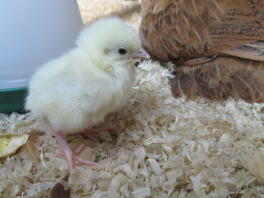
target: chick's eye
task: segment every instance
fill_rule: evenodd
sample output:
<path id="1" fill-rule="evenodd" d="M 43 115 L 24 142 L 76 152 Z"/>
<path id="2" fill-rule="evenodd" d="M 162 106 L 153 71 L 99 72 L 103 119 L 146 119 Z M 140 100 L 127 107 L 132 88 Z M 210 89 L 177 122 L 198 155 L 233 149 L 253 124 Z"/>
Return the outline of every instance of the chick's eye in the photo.
<path id="1" fill-rule="evenodd" d="M 123 48 L 121 48 L 118 50 L 119 54 L 123 55 L 127 53 L 127 51 Z"/>

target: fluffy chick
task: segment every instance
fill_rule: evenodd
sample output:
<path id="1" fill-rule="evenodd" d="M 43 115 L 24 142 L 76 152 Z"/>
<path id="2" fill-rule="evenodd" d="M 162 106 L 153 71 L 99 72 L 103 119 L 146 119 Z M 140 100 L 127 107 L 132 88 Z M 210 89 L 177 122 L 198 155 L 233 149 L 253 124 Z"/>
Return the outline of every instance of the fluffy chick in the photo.
<path id="1" fill-rule="evenodd" d="M 26 109 L 31 111 L 33 115 L 39 120 L 41 125 L 55 136 L 59 144 L 61 151 L 67 160 L 70 172 L 73 170 L 73 163 L 79 163 L 92 165 L 96 164 L 89 161 L 84 160 L 71 151 L 64 137 L 66 135 L 75 133 L 79 133 L 102 121 L 107 114 L 114 111 L 123 106 L 129 97 L 134 77 L 134 66 L 138 58 L 145 56 L 141 49 L 140 40 L 135 30 L 124 22 L 117 18 L 104 18 L 95 22 L 81 32 L 76 43 L 76 47 L 57 59 L 51 61 L 39 68 L 33 76 L 29 85 L 29 93 L 26 99 Z"/>

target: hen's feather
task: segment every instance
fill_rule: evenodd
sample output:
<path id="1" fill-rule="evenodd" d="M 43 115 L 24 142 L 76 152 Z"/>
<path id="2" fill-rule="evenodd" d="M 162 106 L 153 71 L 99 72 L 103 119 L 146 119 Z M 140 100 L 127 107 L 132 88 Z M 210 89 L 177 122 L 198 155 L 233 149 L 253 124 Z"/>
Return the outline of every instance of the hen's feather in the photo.
<path id="1" fill-rule="evenodd" d="M 233 58 L 227 58 L 228 56 L 260 61 L 264 61 L 263 45 L 264 39 L 264 2 L 260 0 L 171 0 L 145 0 L 142 4 L 142 21 L 140 27 L 140 34 L 143 45 L 152 57 L 163 62 L 171 61 L 175 63 L 176 74 L 175 79 L 171 82 L 176 96 L 182 95 L 184 93 L 191 98 L 198 95 L 213 99 L 223 99 L 232 96 L 244 98 L 250 97 L 246 101 L 264 101 L 263 93 L 264 83 L 264 79 L 259 77 L 259 73 L 263 74 L 264 68 L 264 64 L 259 62 L 249 61 Z M 232 78 L 223 78 L 226 71 L 228 76 L 232 76 Z M 232 83 L 232 92 L 228 87 Z M 209 83 L 214 82 L 214 87 Z M 202 79 L 205 75 L 207 80 Z M 187 68 L 192 65 L 194 68 Z M 216 58 L 221 56 L 225 58 Z M 244 90 L 252 90 L 248 92 Z M 255 65 L 258 65 L 257 70 Z M 233 92 L 240 92 L 236 94 Z"/>
<path id="2" fill-rule="evenodd" d="M 147 1 L 142 4 L 142 12 L 143 16 L 140 31 L 143 44 L 153 56 L 164 61 L 173 61 L 179 58 L 193 58 L 222 52 L 240 46 L 258 41 L 263 39 L 264 31 L 264 3 L 260 0 L 253 1 L 243 0 L 185 0 L 174 1 L 172 0 L 158 0 L 154 1 Z"/>
<path id="3" fill-rule="evenodd" d="M 194 99 L 198 96 L 205 97 L 209 99 L 218 100 L 224 100 L 231 96 L 235 99 L 243 99 L 248 102 L 263 102 L 264 96 L 264 82 L 263 78 L 264 74 L 263 66 L 264 68 L 264 63 L 256 61 L 243 59 L 245 60 L 232 57 L 221 57 L 211 62 L 200 65 L 196 67 L 181 67 L 176 70 L 174 78 L 170 80 L 172 91 L 175 97 L 180 97 L 184 95 L 191 99 Z"/>

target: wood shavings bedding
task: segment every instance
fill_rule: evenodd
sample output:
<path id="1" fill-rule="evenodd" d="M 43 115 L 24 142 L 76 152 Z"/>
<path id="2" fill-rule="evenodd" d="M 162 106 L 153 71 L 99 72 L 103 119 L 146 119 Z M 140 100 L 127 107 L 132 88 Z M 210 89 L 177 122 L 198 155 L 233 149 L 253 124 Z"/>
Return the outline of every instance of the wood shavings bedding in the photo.
<path id="1" fill-rule="evenodd" d="M 158 198 L 175 197 L 259 197 L 264 196 L 264 172 L 262 168 L 264 159 L 264 104 L 250 104 L 240 101 L 229 100 L 220 103 L 201 99 L 194 101 L 188 101 L 184 98 L 176 99 L 171 96 L 170 89 L 168 82 L 169 72 L 156 62 L 147 61 L 139 65 L 137 72 L 137 77 L 133 91 L 133 95 L 126 106 L 116 113 L 109 115 L 101 126 L 114 125 L 118 130 L 113 133 L 103 133 L 98 135 L 98 142 L 93 142 L 77 135 L 68 137 L 71 147 L 76 147 L 82 143 L 87 146 L 81 156 L 98 162 L 100 166 L 93 168 L 86 166 L 76 166 L 76 171 L 64 184 L 71 189 L 72 197 L 112 198 L 123 197 L 133 198 L 154 197 Z M 31 198 L 47 197 L 50 190 L 56 183 L 62 181 L 68 173 L 66 161 L 56 156 L 57 142 L 50 134 L 40 132 L 35 122 L 29 113 L 24 115 L 14 114 L 8 116 L 0 113 L 0 133 L 22 133 L 30 135 L 29 146 L 21 149 L 16 154 L 0 160 L 0 197 L 6 198 L 15 197 L 24 197 Z M 93 6 L 83 0 L 80 0 L 80 5 Z"/>
<path id="2" fill-rule="evenodd" d="M 264 190 L 261 185 L 264 179 L 262 166 L 264 158 L 263 148 L 263 104 L 248 104 L 242 101 L 235 102 L 231 100 L 221 103 L 207 101 L 203 99 L 195 101 L 187 101 L 183 98 L 175 100 L 171 95 L 167 79 L 169 72 L 157 63 L 145 62 L 139 66 L 133 96 L 125 108 L 114 114 L 109 116 L 102 125 L 114 124 L 119 131 L 113 134 L 106 133 L 98 135 L 98 142 L 91 142 L 79 136 L 72 136 L 68 138 L 74 148 L 81 143 L 87 144 L 86 150 L 82 153 L 82 157 L 98 161 L 101 165 L 96 168 L 77 166 L 75 174 L 70 177 L 68 186 L 72 189 L 73 197 L 189 197 L 223 197 L 239 195 L 245 193 L 257 196 L 264 195 Z M 1 162 L 0 186 L 1 197 L 46 197 L 50 188 L 68 174 L 67 165 L 63 159 L 57 158 L 55 154 L 57 145 L 55 139 L 48 134 L 42 133 L 37 133 L 36 127 L 29 114 L 23 115 L 13 114 L 9 116 L 1 115 L 1 127 L 2 133 L 11 132 L 19 132 L 29 134 L 35 134 L 34 144 L 39 152 L 38 161 L 34 161 L 27 150 L 22 150 Z"/>

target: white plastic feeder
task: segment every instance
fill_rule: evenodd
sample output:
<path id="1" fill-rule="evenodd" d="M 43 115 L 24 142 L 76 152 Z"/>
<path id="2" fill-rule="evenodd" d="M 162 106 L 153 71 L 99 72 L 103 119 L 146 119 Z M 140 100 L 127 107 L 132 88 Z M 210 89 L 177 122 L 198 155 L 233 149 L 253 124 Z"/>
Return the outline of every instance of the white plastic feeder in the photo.
<path id="1" fill-rule="evenodd" d="M 74 46 L 74 42 L 79 32 L 83 25 L 76 0 L 1 0 L 0 3 L 0 65 L 0 90 L 14 88 L 26 87 L 32 75 L 37 68 L 46 62 L 60 55 Z"/>

